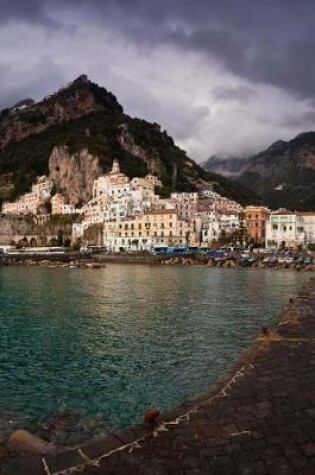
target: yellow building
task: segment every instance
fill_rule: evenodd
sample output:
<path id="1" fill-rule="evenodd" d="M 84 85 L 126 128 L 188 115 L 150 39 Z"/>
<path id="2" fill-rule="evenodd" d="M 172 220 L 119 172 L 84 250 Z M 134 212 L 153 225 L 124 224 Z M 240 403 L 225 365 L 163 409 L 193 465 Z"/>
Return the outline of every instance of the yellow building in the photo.
<path id="1" fill-rule="evenodd" d="M 141 215 L 136 216 L 132 219 L 113 222 L 105 223 L 104 228 L 104 244 L 113 251 L 118 251 L 122 248 L 128 250 L 150 250 L 157 245 L 174 245 L 182 246 L 189 245 L 190 240 L 194 231 L 193 225 L 186 221 L 179 219 L 174 209 L 159 209 L 148 211 Z"/>

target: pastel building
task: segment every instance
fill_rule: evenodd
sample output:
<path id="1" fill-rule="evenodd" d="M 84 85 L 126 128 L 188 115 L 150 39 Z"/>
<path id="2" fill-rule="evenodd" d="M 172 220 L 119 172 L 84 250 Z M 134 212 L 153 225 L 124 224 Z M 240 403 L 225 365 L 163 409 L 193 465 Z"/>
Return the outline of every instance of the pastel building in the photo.
<path id="1" fill-rule="evenodd" d="M 198 192 L 194 192 L 190 193 L 185 192 L 181 193 L 172 193 L 169 201 L 175 208 L 177 213 L 180 218 L 188 220 L 192 219 L 192 216 L 197 212 L 198 202 Z"/>
<path id="2" fill-rule="evenodd" d="M 247 233 L 254 241 L 258 242 L 262 242 L 265 240 L 266 230 L 266 222 L 270 219 L 271 210 L 263 206 L 248 206 L 244 208 L 245 220 L 245 224 Z"/>
<path id="3" fill-rule="evenodd" d="M 315 213 L 314 211 L 311 211 L 307 212 L 300 212 L 301 217 L 302 215 L 303 222 L 303 226 L 305 235 L 305 239 L 306 243 L 311 243 L 311 244 L 315 243 Z"/>
<path id="4" fill-rule="evenodd" d="M 160 209 L 147 211 L 141 215 L 135 216 L 131 219 L 126 219 L 119 221 L 114 221 L 107 223 L 104 227 L 104 243 L 110 250 L 115 252 L 121 249 L 130 250 L 151 250 L 157 245 L 176 245 L 181 246 L 188 245 L 190 241 L 190 236 L 193 231 L 193 226 L 186 221 L 180 219 L 177 215 L 175 209 Z"/>
<path id="5" fill-rule="evenodd" d="M 285 209 L 281 209 L 271 213 L 270 218 L 266 223 L 266 236 L 265 238 L 266 246 L 270 247 L 274 246 L 278 247 L 282 246 L 289 247 L 295 247 L 299 245 L 304 245 L 305 241 L 305 237 L 303 217 L 300 213 Z"/>
<path id="6" fill-rule="evenodd" d="M 15 215 L 24 214 L 37 214 L 40 206 L 46 201 L 50 199 L 50 195 L 53 184 L 45 175 L 44 176 L 38 177 L 36 183 L 32 187 L 31 191 L 23 195 L 17 200 L 14 202 L 5 202 L 2 207 L 2 213 L 7 214 L 17 214 Z"/>
<path id="7" fill-rule="evenodd" d="M 208 214 L 203 216 L 202 220 L 201 235 L 201 241 L 203 246 L 211 246 L 211 243 L 219 238 L 220 234 L 220 223 L 218 217 L 215 212 L 214 213 L 213 211 Z"/>

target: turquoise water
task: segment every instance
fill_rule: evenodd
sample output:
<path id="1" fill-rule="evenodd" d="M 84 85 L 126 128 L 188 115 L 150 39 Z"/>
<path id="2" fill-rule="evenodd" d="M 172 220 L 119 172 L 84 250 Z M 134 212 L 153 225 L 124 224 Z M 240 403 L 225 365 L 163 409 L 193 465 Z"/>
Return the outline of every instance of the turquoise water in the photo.
<path id="1" fill-rule="evenodd" d="M 246 347 L 262 326 L 274 321 L 286 302 L 307 277 L 301 274 L 288 271 L 242 269 L 236 270 L 201 267 L 161 267 L 112 265 L 98 270 L 33 268 L 0 268 L 0 416 L 3 425 L 33 427 L 48 416 L 60 412 L 72 411 L 86 422 L 79 427 L 71 428 L 73 440 L 99 435 L 110 429 L 124 427 L 140 421 L 147 406 L 169 408 L 205 389 L 231 362 L 240 351 Z"/>

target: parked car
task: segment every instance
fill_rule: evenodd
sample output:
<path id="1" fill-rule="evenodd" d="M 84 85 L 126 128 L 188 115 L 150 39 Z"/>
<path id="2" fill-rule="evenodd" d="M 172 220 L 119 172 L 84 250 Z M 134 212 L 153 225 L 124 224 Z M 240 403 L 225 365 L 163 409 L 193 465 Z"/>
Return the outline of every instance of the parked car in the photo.
<path id="1" fill-rule="evenodd" d="M 273 255 L 272 257 L 271 255 L 268 265 L 272 267 L 272 266 L 276 266 L 278 263 L 278 261 L 277 256 Z"/>
<path id="2" fill-rule="evenodd" d="M 312 256 L 306 256 L 304 259 L 303 263 L 305 266 L 312 265 L 314 260 Z"/>
<path id="3" fill-rule="evenodd" d="M 239 261 L 239 265 L 242 267 L 248 267 L 252 265 L 251 259 L 248 257 L 241 257 Z"/>
<path id="4" fill-rule="evenodd" d="M 304 263 L 304 256 L 300 256 L 296 259 L 295 263 L 299 265 L 303 265 Z"/>
<path id="5" fill-rule="evenodd" d="M 286 260 L 287 256 L 286 256 L 283 254 L 279 256 L 277 256 L 278 263 L 280 264 L 284 264 Z"/>
<path id="6" fill-rule="evenodd" d="M 294 263 L 295 261 L 294 257 L 292 256 L 286 256 L 285 259 L 285 261 L 284 261 L 286 265 L 290 265 Z"/>
<path id="7" fill-rule="evenodd" d="M 272 256 L 268 255 L 262 260 L 263 263 L 268 265 L 270 263 L 271 257 Z"/>

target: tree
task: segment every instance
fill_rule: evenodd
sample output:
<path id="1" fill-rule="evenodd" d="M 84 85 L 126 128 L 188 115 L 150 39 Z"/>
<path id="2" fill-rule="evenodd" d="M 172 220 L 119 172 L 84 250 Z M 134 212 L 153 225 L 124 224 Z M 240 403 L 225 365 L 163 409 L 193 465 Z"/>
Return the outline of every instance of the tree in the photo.
<path id="1" fill-rule="evenodd" d="M 62 247 L 64 243 L 63 240 L 63 231 L 60 229 L 59 228 L 57 235 L 57 245 L 58 247 Z"/>

